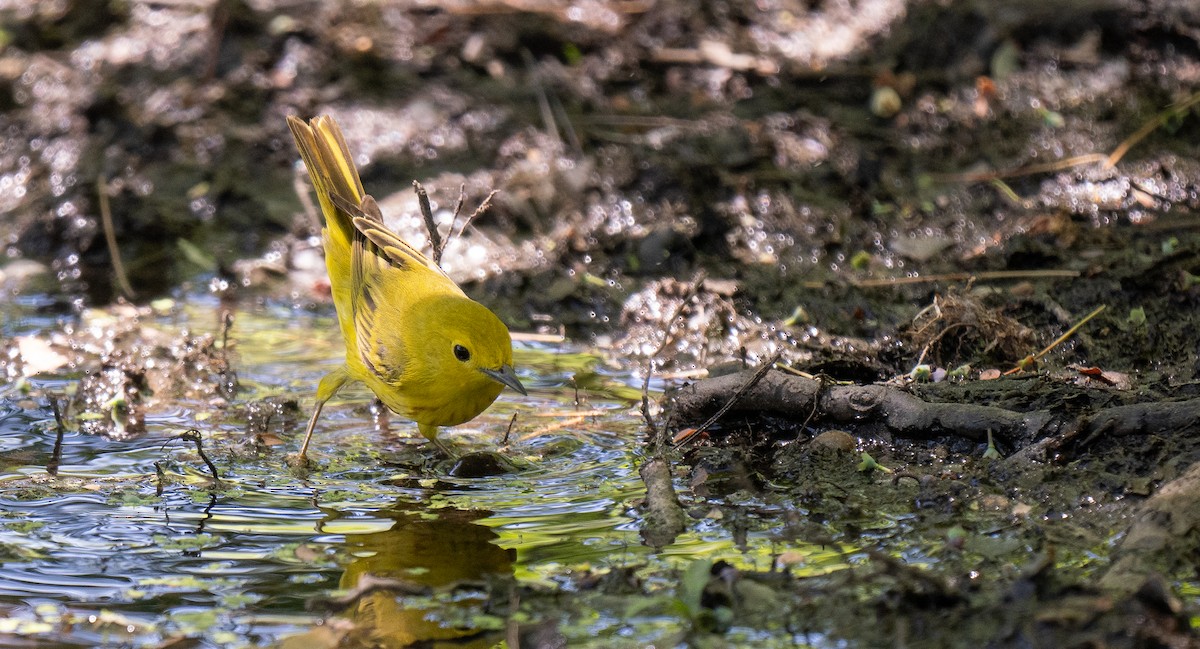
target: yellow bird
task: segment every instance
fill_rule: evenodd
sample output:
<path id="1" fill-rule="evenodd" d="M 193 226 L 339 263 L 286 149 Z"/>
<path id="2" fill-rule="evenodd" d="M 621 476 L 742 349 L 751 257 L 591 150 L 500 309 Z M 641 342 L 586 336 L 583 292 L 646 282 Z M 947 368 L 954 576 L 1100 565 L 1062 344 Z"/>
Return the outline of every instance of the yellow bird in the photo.
<path id="1" fill-rule="evenodd" d="M 438 266 L 386 227 L 374 198 L 366 194 L 340 129 L 332 118 L 322 115 L 307 122 L 289 115 L 288 123 L 313 183 L 324 217 L 323 240 L 333 299 L 346 347 L 345 364 L 320 379 L 316 406 L 308 425 L 298 459 L 306 463 L 308 446 L 323 405 L 348 381 L 362 381 L 390 409 L 415 421 L 421 434 L 444 452 L 449 452 L 437 439 L 438 427 L 465 423 L 486 409 L 506 386 L 526 395 L 526 391 L 514 373 L 511 338 L 506 326 L 487 308 L 469 298 Z"/>

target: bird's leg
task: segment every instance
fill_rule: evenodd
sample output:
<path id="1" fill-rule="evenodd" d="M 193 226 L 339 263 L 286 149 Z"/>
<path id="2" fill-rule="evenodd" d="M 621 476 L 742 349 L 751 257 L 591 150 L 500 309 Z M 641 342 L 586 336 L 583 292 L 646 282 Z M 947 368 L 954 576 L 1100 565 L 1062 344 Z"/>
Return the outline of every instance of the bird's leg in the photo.
<path id="1" fill-rule="evenodd" d="M 457 459 L 458 457 L 444 442 L 436 438 L 434 438 L 429 440 L 443 455 L 451 459 Z"/>
<path id="2" fill-rule="evenodd" d="M 454 459 L 459 457 L 451 451 L 450 448 L 437 438 L 438 426 L 422 423 L 418 423 L 418 429 L 421 435 L 434 445 L 442 454 L 449 458 Z"/>
<path id="3" fill-rule="evenodd" d="M 344 367 L 337 369 L 321 378 L 318 388 L 316 406 L 307 426 L 303 443 L 297 457 L 297 464 L 303 466 L 308 464 L 307 452 L 316 423 L 325 403 L 348 381 L 349 377 Z"/>
<path id="4" fill-rule="evenodd" d="M 301 464 L 307 464 L 307 450 L 317 421 L 325 403 L 325 400 L 320 400 L 316 403 L 314 411 L 308 423 L 302 445 L 298 455 L 298 458 Z"/>

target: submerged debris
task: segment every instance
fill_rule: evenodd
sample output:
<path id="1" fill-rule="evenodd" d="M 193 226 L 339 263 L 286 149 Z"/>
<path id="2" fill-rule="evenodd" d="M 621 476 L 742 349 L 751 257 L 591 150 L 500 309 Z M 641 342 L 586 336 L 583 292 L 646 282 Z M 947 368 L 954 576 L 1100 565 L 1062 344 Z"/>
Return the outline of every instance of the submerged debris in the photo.
<path id="1" fill-rule="evenodd" d="M 105 310 L 85 310 L 78 323 L 63 324 L 60 330 L 36 337 L 22 337 L 6 342 L 0 358 L 0 371 L 11 377 L 28 380 L 44 375 L 78 377 L 80 381 L 69 402 L 68 410 L 79 427 L 86 432 L 122 437 L 143 432 L 145 412 L 157 401 L 172 399 L 203 401 L 211 405 L 228 402 L 236 394 L 238 386 L 236 374 L 230 366 L 226 348 L 211 334 L 193 334 L 142 325 L 141 319 L 152 315 L 148 307 L 115 306 Z"/>

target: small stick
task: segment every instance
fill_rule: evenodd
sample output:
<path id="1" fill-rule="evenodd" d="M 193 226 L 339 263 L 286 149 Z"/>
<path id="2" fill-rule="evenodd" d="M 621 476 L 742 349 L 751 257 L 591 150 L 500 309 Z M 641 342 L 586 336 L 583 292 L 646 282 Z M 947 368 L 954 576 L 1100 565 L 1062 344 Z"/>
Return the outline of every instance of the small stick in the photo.
<path id="1" fill-rule="evenodd" d="M 422 184 L 418 181 L 413 180 L 413 185 L 418 197 L 419 207 L 429 234 L 434 263 L 440 267 L 440 263 L 444 245 L 433 216 L 428 195 Z"/>
<path id="2" fill-rule="evenodd" d="M 1106 305 L 1103 304 L 1094 310 L 1039 352 L 1028 356 L 1020 360 L 1015 367 L 1005 372 L 1004 375 L 1010 375 L 1024 370 L 1039 360 L 1050 352 L 1054 348 L 1072 336 L 1086 323 L 1106 309 Z"/>
<path id="3" fill-rule="evenodd" d="M 60 408 L 57 396 L 51 396 L 51 404 L 56 423 L 56 439 L 51 460 L 47 465 L 47 472 L 52 476 L 56 476 L 59 467 L 61 463 L 62 451 L 62 447 L 65 431 L 65 427 Z"/>
<path id="4" fill-rule="evenodd" d="M 107 182 L 101 177 L 97 182 L 97 193 L 102 225 L 105 235 L 106 242 L 117 283 L 124 297 L 130 300 L 134 299 L 134 293 L 124 269 L 115 233 L 107 189 Z"/>
<path id="5" fill-rule="evenodd" d="M 653 438 L 658 442 L 658 429 L 649 411 L 649 401 L 648 388 L 650 380 L 655 368 L 654 359 L 663 351 L 670 340 L 676 321 L 697 293 L 706 276 L 705 271 L 701 270 L 697 272 L 675 310 L 667 321 L 667 326 L 660 344 L 650 356 L 647 366 L 646 375 L 643 380 L 641 411 Z"/>
<path id="6" fill-rule="evenodd" d="M 582 153 L 583 149 L 579 137 L 561 100 L 557 95 L 551 95 L 553 112 L 563 124 L 562 131 L 569 145 L 574 151 Z"/>
<path id="7" fill-rule="evenodd" d="M 648 388 L 651 377 L 654 371 L 655 362 L 652 356 L 648 363 L 642 387 L 641 402 L 641 413 L 651 434 L 651 438 L 658 442 L 659 432 L 649 409 L 649 399 Z"/>
<path id="8" fill-rule="evenodd" d="M 893 278 L 877 278 L 857 280 L 850 280 L 850 285 L 859 288 L 870 288 L 944 281 L 974 281 L 1026 279 L 1073 278 L 1080 276 L 1080 272 L 1072 270 L 1034 270 L 1032 271 L 991 271 L 972 273 L 966 272 L 950 273 L 921 276 L 913 276 Z"/>
<path id="9" fill-rule="evenodd" d="M 1136 131 L 1119 144 L 1104 160 L 1102 168 L 1106 170 L 1111 169 L 1120 161 L 1129 150 L 1155 130 L 1167 123 L 1171 119 L 1184 114 L 1192 107 L 1200 102 L 1200 91 L 1163 111 L 1156 115 L 1145 123 Z"/>
<path id="10" fill-rule="evenodd" d="M 458 231 L 457 236 L 461 238 L 467 227 L 480 215 L 490 208 L 492 199 L 498 192 L 498 190 L 492 190 L 471 215 L 465 219 L 462 226 Z M 457 209 L 454 216 L 457 220 Z M 460 207 L 462 200 L 460 196 Z"/>
<path id="11" fill-rule="evenodd" d="M 195 443 L 198 454 L 205 463 L 211 472 L 215 482 L 221 482 L 217 468 L 205 453 L 202 447 L 202 442 L 201 433 L 196 429 L 190 429 L 179 436 L 179 438 L 185 441 L 190 441 Z"/>
<path id="12" fill-rule="evenodd" d="M 517 417 L 517 413 L 514 413 L 511 418 L 500 445 L 505 446 L 508 444 L 510 437 L 512 431 Z"/>
<path id="13" fill-rule="evenodd" d="M 1104 161 L 1106 156 L 1100 153 L 1090 153 L 1061 160 L 1035 164 L 1004 171 L 972 172 L 952 174 L 931 174 L 931 178 L 940 182 L 960 182 L 964 183 L 985 182 L 997 179 L 1017 177 L 1064 170 L 1073 167 Z"/>
<path id="14" fill-rule="evenodd" d="M 818 392 L 814 396 L 812 406 L 809 412 L 801 423 L 797 436 L 796 441 L 799 441 L 800 436 L 807 427 L 809 423 L 817 413 L 820 405 L 821 398 L 821 394 L 828 385 L 828 377 L 822 374 L 816 378 L 818 385 Z"/>
<path id="15" fill-rule="evenodd" d="M 427 192 L 418 180 L 412 183 L 418 196 L 418 200 L 423 219 L 429 233 L 434 263 L 440 267 L 445 248 L 455 236 L 461 237 L 469 225 L 480 215 L 490 208 L 493 197 L 497 194 L 499 190 L 492 190 L 471 215 L 466 218 L 455 235 L 454 228 L 465 202 L 465 185 L 460 185 L 460 193 L 446 237 L 442 237 L 435 222 Z"/>
<path id="16" fill-rule="evenodd" d="M 452 213 L 451 230 L 448 234 L 447 241 L 448 241 L 453 229 L 453 225 L 457 220 L 462 211 L 462 209 L 465 203 L 466 194 L 465 189 L 465 183 L 461 183 L 458 198 L 454 209 Z"/>
<path id="17" fill-rule="evenodd" d="M 528 78 L 532 84 L 539 110 L 546 134 L 552 136 L 558 144 L 562 144 L 562 139 L 555 119 L 554 112 L 551 108 L 546 91 L 538 74 L 529 74 Z M 522 58 L 527 67 L 532 69 L 535 62 L 531 53 L 528 49 L 523 48 L 521 52 Z"/>

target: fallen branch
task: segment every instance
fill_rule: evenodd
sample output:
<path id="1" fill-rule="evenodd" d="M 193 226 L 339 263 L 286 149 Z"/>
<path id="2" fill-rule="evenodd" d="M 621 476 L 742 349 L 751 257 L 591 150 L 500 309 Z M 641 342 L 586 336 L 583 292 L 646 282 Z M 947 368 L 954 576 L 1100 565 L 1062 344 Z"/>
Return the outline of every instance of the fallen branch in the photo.
<path id="1" fill-rule="evenodd" d="M 1154 434 L 1169 435 L 1196 429 L 1200 420 L 1200 399 L 1110 406 L 1082 415 L 1046 410 L 1017 411 L 1000 407 L 965 403 L 927 402 L 901 388 L 883 385 L 823 385 L 819 380 L 790 375 L 778 370 L 769 372 L 737 399 L 726 416 L 772 416 L 827 425 L 853 426 L 861 430 L 881 432 L 912 439 L 927 439 L 950 435 L 984 442 L 990 429 L 996 438 L 1015 445 L 1030 445 L 1015 457 L 1034 460 L 1072 441 L 1076 452 L 1099 438 Z M 674 392 L 670 428 L 676 430 L 694 425 L 721 409 L 754 373 L 743 372 L 692 383 Z"/>
<path id="2" fill-rule="evenodd" d="M 991 406 L 953 403 L 929 403 L 901 389 L 883 385 L 824 385 L 818 380 L 789 375 L 777 370 L 768 373 L 741 396 L 729 412 L 733 414 L 769 415 L 828 424 L 867 426 L 882 426 L 893 435 L 910 438 L 926 439 L 942 436 L 959 436 L 978 441 L 986 441 L 989 428 L 998 438 L 1008 441 L 1031 438 L 1056 433 L 1061 423 L 1048 411 L 1019 412 Z M 687 427 L 692 421 L 701 421 L 720 409 L 747 380 L 751 373 L 743 372 L 689 384 L 674 394 L 672 428 Z"/>

